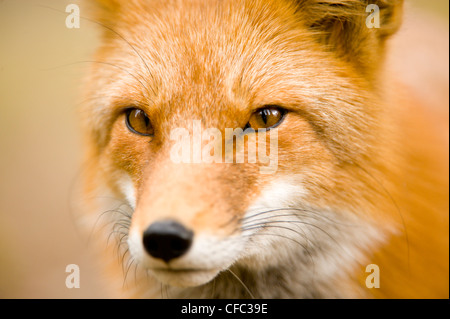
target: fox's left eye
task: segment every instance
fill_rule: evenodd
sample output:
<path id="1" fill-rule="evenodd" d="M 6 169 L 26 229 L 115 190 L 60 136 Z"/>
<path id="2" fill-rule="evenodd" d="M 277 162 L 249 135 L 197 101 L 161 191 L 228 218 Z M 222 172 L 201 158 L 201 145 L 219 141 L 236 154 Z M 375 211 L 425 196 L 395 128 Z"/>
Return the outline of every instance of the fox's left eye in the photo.
<path id="1" fill-rule="evenodd" d="M 273 128 L 279 125 L 282 121 L 287 111 L 286 110 L 276 106 L 266 106 L 268 107 L 261 108 L 255 111 L 251 116 L 247 125 L 247 127 L 250 127 L 255 130 L 260 129 L 268 129 Z"/>
<path id="2" fill-rule="evenodd" d="M 153 126 L 151 124 L 150 120 L 145 112 L 140 109 L 134 108 L 126 111 L 126 124 L 129 130 L 134 133 L 145 136 L 150 136 L 154 134 Z"/>

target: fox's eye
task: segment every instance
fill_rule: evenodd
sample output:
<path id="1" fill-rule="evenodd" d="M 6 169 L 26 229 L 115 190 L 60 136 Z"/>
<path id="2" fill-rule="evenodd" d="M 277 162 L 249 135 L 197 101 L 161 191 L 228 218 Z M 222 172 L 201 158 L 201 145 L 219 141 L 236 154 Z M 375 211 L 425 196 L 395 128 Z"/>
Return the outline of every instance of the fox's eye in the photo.
<path id="1" fill-rule="evenodd" d="M 149 119 L 145 112 L 136 108 L 131 109 L 127 110 L 126 115 L 126 124 L 129 130 L 134 133 L 145 136 L 153 135 L 154 131 Z"/>
<path id="2" fill-rule="evenodd" d="M 255 130 L 260 129 L 269 129 L 275 127 L 281 123 L 287 110 L 274 106 L 270 106 L 259 109 L 252 114 L 248 123 L 246 127 L 250 127 Z"/>

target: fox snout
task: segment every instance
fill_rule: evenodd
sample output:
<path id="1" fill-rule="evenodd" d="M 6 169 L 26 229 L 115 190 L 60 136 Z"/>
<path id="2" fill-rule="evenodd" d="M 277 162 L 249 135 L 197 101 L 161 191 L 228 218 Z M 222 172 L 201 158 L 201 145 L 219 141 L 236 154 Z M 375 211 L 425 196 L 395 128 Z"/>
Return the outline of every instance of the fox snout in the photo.
<path id="1" fill-rule="evenodd" d="M 245 244 L 245 239 L 241 235 L 239 229 L 239 221 L 248 204 L 247 194 L 239 187 L 229 188 L 211 187 L 224 179 L 223 175 L 231 169 L 223 171 L 213 164 L 175 164 L 166 159 L 159 162 L 159 169 L 145 172 L 145 179 L 135 191 L 136 206 L 132 215 L 128 239 L 128 245 L 132 258 L 161 282 L 172 286 L 191 287 L 204 284 L 216 277 L 219 272 L 229 268 L 239 257 Z M 251 183 L 245 183 L 246 187 L 251 187 Z M 237 165 L 235 169 L 242 169 Z"/>
<path id="2" fill-rule="evenodd" d="M 143 233 L 143 246 L 148 254 L 155 258 L 159 258 L 167 262 L 183 255 L 188 251 L 192 243 L 194 235 L 193 231 L 184 227 L 181 223 L 173 220 L 165 220 L 152 223 Z"/>

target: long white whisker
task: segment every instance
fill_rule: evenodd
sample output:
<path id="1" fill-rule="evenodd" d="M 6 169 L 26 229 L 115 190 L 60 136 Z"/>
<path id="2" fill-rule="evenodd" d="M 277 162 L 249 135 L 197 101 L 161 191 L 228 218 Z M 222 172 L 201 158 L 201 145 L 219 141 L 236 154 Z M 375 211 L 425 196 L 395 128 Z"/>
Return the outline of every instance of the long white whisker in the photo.
<path id="1" fill-rule="evenodd" d="M 242 281 L 231 269 L 227 269 L 238 281 L 243 287 L 246 291 L 251 297 L 253 299 L 255 299 L 254 295 L 252 294 L 248 288 Z"/>

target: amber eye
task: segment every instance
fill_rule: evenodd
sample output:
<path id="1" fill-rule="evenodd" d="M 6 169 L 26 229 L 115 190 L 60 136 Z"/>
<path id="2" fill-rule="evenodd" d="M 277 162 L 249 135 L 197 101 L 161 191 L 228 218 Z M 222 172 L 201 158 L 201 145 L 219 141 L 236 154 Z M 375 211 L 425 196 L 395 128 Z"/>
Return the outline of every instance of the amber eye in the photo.
<path id="1" fill-rule="evenodd" d="M 248 123 L 246 127 L 250 127 L 255 130 L 260 129 L 269 129 L 275 127 L 281 123 L 287 111 L 281 108 L 274 106 L 270 106 L 259 109 L 252 114 Z"/>
<path id="2" fill-rule="evenodd" d="M 149 119 L 145 112 L 137 108 L 133 108 L 126 111 L 126 124 L 129 130 L 134 133 L 145 136 L 153 135 L 154 131 Z"/>

